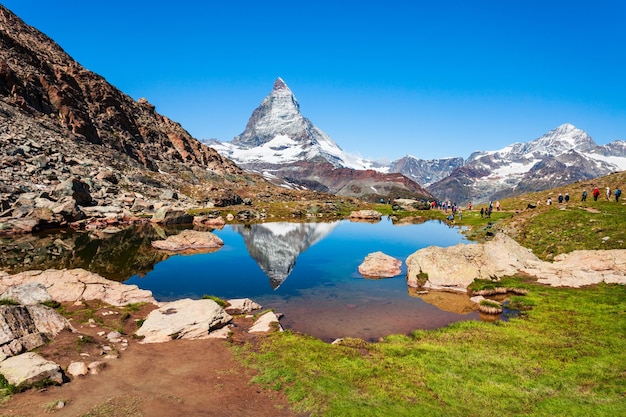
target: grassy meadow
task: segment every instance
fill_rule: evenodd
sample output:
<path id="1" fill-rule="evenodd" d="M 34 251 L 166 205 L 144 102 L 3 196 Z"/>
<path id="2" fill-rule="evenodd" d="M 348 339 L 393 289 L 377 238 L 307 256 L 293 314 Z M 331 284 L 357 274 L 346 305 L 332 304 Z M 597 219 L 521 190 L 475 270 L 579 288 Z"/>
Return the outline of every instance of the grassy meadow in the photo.
<path id="1" fill-rule="evenodd" d="M 507 321 L 485 322 L 461 322 L 438 330 L 416 331 L 409 335 L 392 335 L 375 344 L 348 338 L 337 344 L 328 344 L 307 336 L 287 331 L 270 335 L 259 345 L 248 345 L 238 350 L 242 359 L 259 371 L 255 381 L 267 387 L 285 392 L 296 410 L 314 416 L 626 416 L 626 288 L 621 285 L 598 285 L 580 289 L 556 288 L 540 285 L 529 277 L 506 277 L 502 286 L 528 289 L 527 296 L 511 296 L 511 302 L 521 307 L 521 315 Z M 559 254 L 578 249 L 626 249 L 626 204 L 605 199 L 580 201 L 581 189 L 591 190 L 594 185 L 626 188 L 626 173 L 618 173 L 598 180 L 573 184 L 569 186 L 501 201 L 502 211 L 493 213 L 491 219 L 481 218 L 477 210 L 463 211 L 463 218 L 455 220 L 475 240 L 487 239 L 498 230 L 504 230 L 543 259 L 548 260 Z M 557 204 L 556 195 L 567 192 L 573 197 L 568 204 Z M 528 203 L 545 202 L 551 194 L 553 205 L 540 204 L 534 209 L 527 209 Z M 437 210 L 419 214 L 433 218 L 444 217 Z"/>

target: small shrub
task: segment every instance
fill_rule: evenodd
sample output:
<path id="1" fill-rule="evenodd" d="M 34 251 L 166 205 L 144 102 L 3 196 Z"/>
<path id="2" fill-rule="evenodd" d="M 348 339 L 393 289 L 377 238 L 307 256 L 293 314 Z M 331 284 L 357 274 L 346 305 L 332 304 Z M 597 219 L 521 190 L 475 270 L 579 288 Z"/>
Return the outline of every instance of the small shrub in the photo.
<path id="1" fill-rule="evenodd" d="M 225 308 L 227 305 L 228 307 L 228 302 L 218 297 L 211 295 L 204 295 L 203 294 L 202 299 L 210 299 L 216 302 L 220 307 Z"/>
<path id="2" fill-rule="evenodd" d="M 16 301 L 12 299 L 8 298 L 4 299 L 0 299 L 0 305 L 9 305 L 13 306 L 18 305 L 20 304 Z"/>
<path id="3" fill-rule="evenodd" d="M 62 304 L 57 301 L 53 300 L 48 300 L 50 301 L 45 301 L 41 303 L 43 305 L 50 308 L 55 309 L 57 309 L 62 306 L 60 305 Z"/>

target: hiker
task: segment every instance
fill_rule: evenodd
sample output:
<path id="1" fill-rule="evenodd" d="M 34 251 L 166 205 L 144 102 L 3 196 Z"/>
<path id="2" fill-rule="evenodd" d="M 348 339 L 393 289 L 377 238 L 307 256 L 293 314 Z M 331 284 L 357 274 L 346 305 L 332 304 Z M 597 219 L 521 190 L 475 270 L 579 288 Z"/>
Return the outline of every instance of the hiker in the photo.
<path id="1" fill-rule="evenodd" d="M 559 204 L 563 203 L 564 198 L 563 197 L 561 193 L 559 193 L 558 198 L 558 202 Z"/>
<path id="2" fill-rule="evenodd" d="M 567 193 L 566 193 L 564 198 L 566 203 L 569 202 L 570 198 L 569 194 Z"/>
<path id="3" fill-rule="evenodd" d="M 581 201 L 585 202 L 588 194 L 586 190 L 584 190 L 582 194 L 582 198 Z"/>
<path id="4" fill-rule="evenodd" d="M 619 199 L 621 195 L 621 191 L 618 186 L 615 190 L 614 194 L 615 196 L 615 201 L 618 202 L 619 202 Z"/>
<path id="5" fill-rule="evenodd" d="M 611 195 L 611 191 L 610 187 L 606 187 L 606 196 L 607 200 L 610 200 Z"/>
<path id="6" fill-rule="evenodd" d="M 600 193 L 599 189 L 597 187 L 593 189 L 593 193 L 594 201 L 597 201 L 598 198 Z"/>
<path id="7" fill-rule="evenodd" d="M 480 212 L 480 217 L 483 218 L 484 214 L 484 209 L 485 208 L 481 207 Z"/>

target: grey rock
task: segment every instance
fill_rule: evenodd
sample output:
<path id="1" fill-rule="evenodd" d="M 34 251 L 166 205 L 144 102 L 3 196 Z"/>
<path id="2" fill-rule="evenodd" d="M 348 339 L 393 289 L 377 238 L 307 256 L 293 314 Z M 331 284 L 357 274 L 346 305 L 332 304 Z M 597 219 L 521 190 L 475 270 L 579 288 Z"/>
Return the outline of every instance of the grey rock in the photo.
<path id="1" fill-rule="evenodd" d="M 223 327 L 231 321 L 232 317 L 221 308 L 215 301 L 208 299 L 193 300 L 189 299 L 182 299 L 162 305 L 159 309 L 151 311 L 136 334 L 144 337 L 141 343 L 157 343 L 169 341 L 175 339 L 204 339 L 210 337 L 210 333 Z"/>
<path id="2" fill-rule="evenodd" d="M 0 300 L 12 300 L 22 305 L 35 305 L 53 300 L 52 298 L 43 285 L 36 282 L 30 282 L 10 287 L 0 296 Z"/>
<path id="3" fill-rule="evenodd" d="M 63 383 L 64 377 L 61 367 L 57 364 L 47 360 L 38 354 L 33 352 L 28 352 L 20 355 L 8 358 L 0 363 L 0 373 L 6 378 L 9 383 L 19 387 L 28 387 L 43 381 L 47 381 L 58 384 Z"/>
<path id="4" fill-rule="evenodd" d="M 51 309 L 40 305 L 22 306 L 5 305 L 0 307 L 0 351 L 8 356 L 16 355 L 40 346 L 53 339 L 58 333 L 64 329 L 73 329 L 67 320 Z"/>

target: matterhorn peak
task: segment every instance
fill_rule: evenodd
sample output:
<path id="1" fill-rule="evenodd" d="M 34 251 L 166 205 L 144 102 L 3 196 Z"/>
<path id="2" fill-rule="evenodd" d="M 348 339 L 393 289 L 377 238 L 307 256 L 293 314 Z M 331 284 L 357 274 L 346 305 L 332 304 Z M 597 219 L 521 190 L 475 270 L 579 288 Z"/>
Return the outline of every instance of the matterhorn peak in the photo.
<path id="1" fill-rule="evenodd" d="M 275 80 L 274 84 L 273 91 L 284 90 L 290 90 L 289 88 L 281 77 L 279 77 Z"/>

